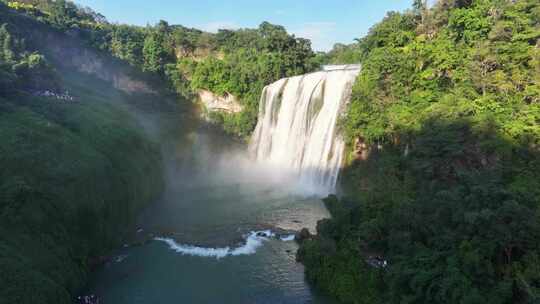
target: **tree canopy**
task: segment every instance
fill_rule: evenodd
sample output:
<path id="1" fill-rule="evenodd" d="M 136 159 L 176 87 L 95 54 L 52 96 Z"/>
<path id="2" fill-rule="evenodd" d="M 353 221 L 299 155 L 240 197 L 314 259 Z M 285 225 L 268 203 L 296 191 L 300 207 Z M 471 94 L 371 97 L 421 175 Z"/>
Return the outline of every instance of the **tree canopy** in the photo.
<path id="1" fill-rule="evenodd" d="M 241 113 L 234 114 L 220 113 L 216 119 L 222 122 L 225 129 L 231 133 L 242 136 L 248 136 L 256 124 L 259 95 L 264 86 L 283 77 L 301 74 L 316 69 L 323 61 L 312 52 L 310 41 L 287 33 L 284 27 L 265 22 L 255 29 L 220 30 L 215 34 L 188 28 L 178 25 L 170 25 L 163 20 L 152 26 L 141 27 L 109 23 L 103 16 L 89 9 L 78 6 L 69 1 L 32 0 L 7 1 L 11 7 L 64 31 L 82 38 L 88 45 L 98 48 L 139 68 L 144 71 L 158 74 L 169 83 L 171 89 L 188 99 L 192 99 L 199 89 L 206 89 L 218 94 L 230 93 L 238 97 L 245 110 Z"/>
<path id="2" fill-rule="evenodd" d="M 345 302 L 356 303 L 537 303 L 540 298 L 540 217 L 540 93 L 539 88 L 540 2 L 532 0 L 503 1 L 493 0 L 439 1 L 429 10 L 423 1 L 415 1 L 413 9 L 404 13 L 391 13 L 356 44 L 346 47 L 362 59 L 362 70 L 354 86 L 349 111 L 340 124 L 350 146 L 349 162 L 340 179 L 344 192 L 342 199 L 331 198 L 326 201 L 335 218 L 320 223 L 318 237 L 302 245 L 298 256 L 306 264 L 308 279 Z M 386 267 L 374 266 L 373 260 L 387 261 Z"/>

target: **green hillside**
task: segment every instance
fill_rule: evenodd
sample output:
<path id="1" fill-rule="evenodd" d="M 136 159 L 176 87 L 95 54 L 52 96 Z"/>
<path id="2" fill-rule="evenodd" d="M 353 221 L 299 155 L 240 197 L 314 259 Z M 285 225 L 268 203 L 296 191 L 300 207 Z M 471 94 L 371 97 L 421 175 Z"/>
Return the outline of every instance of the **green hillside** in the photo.
<path id="1" fill-rule="evenodd" d="M 415 6 L 406 13 L 391 13 L 356 44 L 335 50 L 333 60 L 361 58 L 363 68 L 355 85 L 349 110 L 341 125 L 349 141 L 350 158 L 341 178 L 343 198 L 330 198 L 326 201 L 335 218 L 319 224 L 319 236 L 303 244 L 298 256 L 306 264 L 308 280 L 347 303 L 537 303 L 540 299 L 540 73 L 540 2 L 533 0 L 504 1 L 490 0 L 468 1 L 438 1 L 434 7 L 428 9 L 423 1 L 415 1 Z"/>
<path id="2" fill-rule="evenodd" d="M 45 25 L 35 26 L 34 21 L 13 13 L 0 3 L 0 70 L 2 75 L 0 82 L 0 283 L 0 303 L 71 303 L 72 298 L 84 285 L 90 269 L 98 263 L 101 257 L 117 246 L 140 209 L 159 196 L 163 187 L 161 155 L 158 145 L 128 111 L 134 104 L 157 96 L 129 94 L 114 88 L 110 83 L 79 72 L 72 68 L 59 65 L 55 58 L 47 55 L 49 46 L 45 45 L 36 48 L 36 40 L 29 40 L 29 33 L 64 35 Z"/>

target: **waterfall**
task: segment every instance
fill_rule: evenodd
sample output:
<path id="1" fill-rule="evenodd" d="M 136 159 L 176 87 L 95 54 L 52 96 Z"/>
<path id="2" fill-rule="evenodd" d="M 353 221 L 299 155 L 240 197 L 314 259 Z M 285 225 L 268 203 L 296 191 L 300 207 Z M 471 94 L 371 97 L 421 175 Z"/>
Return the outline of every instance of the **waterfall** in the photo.
<path id="1" fill-rule="evenodd" d="M 342 163 L 345 144 L 343 139 L 337 130 L 337 122 L 350 97 L 351 88 L 360 70 L 359 66 L 325 66 L 325 70 L 304 75 L 281 79 L 265 87 L 262 93 L 259 108 L 258 123 L 251 139 L 250 151 L 257 162 L 278 170 L 289 173 L 302 191 L 310 194 L 325 195 L 334 192 L 339 171 Z"/>

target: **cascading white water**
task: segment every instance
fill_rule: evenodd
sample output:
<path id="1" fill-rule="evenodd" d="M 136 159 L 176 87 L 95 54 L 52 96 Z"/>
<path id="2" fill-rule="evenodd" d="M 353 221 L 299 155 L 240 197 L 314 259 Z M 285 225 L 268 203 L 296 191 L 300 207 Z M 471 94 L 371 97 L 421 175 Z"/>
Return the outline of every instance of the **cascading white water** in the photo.
<path id="1" fill-rule="evenodd" d="M 351 87 L 360 70 L 359 66 L 326 66 L 324 71 L 282 79 L 265 87 L 261 97 L 257 126 L 251 140 L 250 150 L 256 161 L 282 171 L 292 173 L 302 190 L 310 194 L 326 195 L 334 191 L 338 175 L 342 162 L 345 144 L 337 129 L 336 123 L 350 97 Z"/>

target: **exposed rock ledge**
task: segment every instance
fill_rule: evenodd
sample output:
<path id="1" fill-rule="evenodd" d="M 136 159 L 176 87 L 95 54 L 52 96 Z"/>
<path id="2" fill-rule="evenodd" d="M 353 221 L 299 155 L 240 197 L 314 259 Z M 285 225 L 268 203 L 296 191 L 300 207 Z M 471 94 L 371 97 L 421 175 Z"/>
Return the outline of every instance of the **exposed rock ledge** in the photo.
<path id="1" fill-rule="evenodd" d="M 199 100 L 208 112 L 216 112 L 237 113 L 242 112 L 243 108 L 238 101 L 238 98 L 232 95 L 233 94 L 226 93 L 225 96 L 221 96 L 217 95 L 210 91 L 206 90 L 199 90 L 198 94 Z"/>
<path id="2" fill-rule="evenodd" d="M 60 53 L 69 53 L 70 60 L 68 62 L 64 61 L 64 64 L 69 65 L 76 68 L 80 71 L 89 74 L 91 74 L 103 80 L 111 82 L 114 87 L 127 93 L 143 93 L 156 94 L 156 92 L 147 84 L 143 81 L 133 78 L 122 72 L 107 68 L 107 62 L 91 51 L 83 49 L 72 49 L 59 50 Z"/>
<path id="3" fill-rule="evenodd" d="M 72 39 L 67 39 L 62 34 L 52 33 L 44 37 L 39 38 L 44 38 L 43 45 L 49 45 L 48 50 L 55 60 L 62 66 L 74 68 L 81 72 L 93 75 L 102 80 L 112 83 L 114 87 L 127 93 L 139 93 L 156 94 L 155 90 L 145 82 L 129 75 L 129 68 L 125 70 L 121 70 L 117 68 L 111 68 L 111 59 L 91 49 L 85 47 L 81 47 L 76 38 Z"/>

